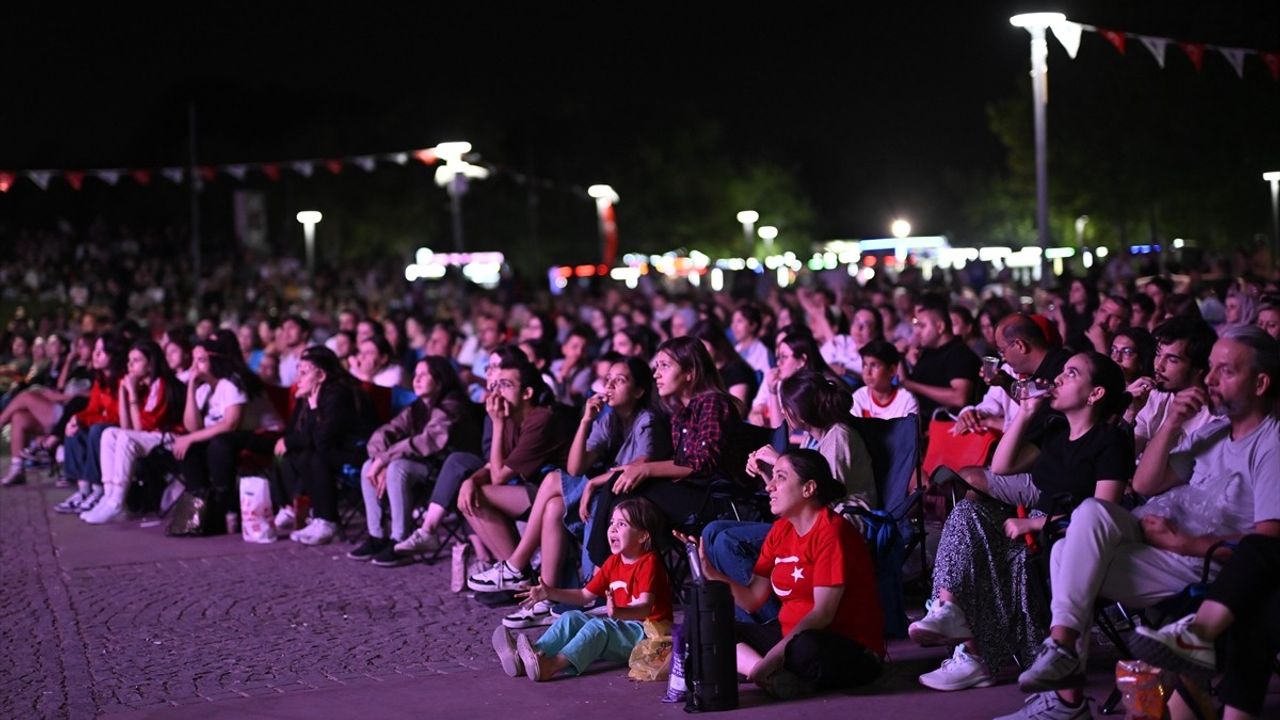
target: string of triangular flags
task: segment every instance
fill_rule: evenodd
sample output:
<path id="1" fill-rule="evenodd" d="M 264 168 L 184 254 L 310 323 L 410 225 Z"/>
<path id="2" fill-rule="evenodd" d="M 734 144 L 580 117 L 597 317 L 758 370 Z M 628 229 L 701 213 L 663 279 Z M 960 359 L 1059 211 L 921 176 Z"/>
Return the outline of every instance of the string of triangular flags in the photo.
<path id="1" fill-rule="evenodd" d="M 310 179 L 319 168 L 335 176 L 348 167 L 356 167 L 366 172 L 373 172 L 380 162 L 405 166 L 413 159 L 425 165 L 435 165 L 439 160 L 433 147 L 413 150 L 322 159 L 198 165 L 194 171 L 202 183 L 212 183 L 222 174 L 242 182 L 252 173 L 257 173 L 271 181 L 278 181 L 286 170 Z M 156 168 L 107 168 L 76 170 L 61 170 L 45 169 L 16 171 L 0 170 L 0 192 L 7 192 L 21 179 L 28 179 L 41 190 L 47 190 L 55 179 L 61 179 L 74 190 L 80 190 L 87 178 L 94 178 L 113 187 L 125 178 L 141 186 L 149 186 L 158 175 L 175 184 L 181 184 L 187 179 L 188 169 L 182 165 Z"/>
<path id="2" fill-rule="evenodd" d="M 1137 41 L 1151 53 L 1160 68 L 1165 68 L 1166 50 L 1170 44 L 1182 50 L 1197 72 L 1202 70 L 1205 56 L 1208 51 L 1216 51 L 1230 64 L 1238 77 L 1243 78 L 1246 58 L 1250 56 L 1257 57 L 1266 67 L 1274 80 L 1280 81 L 1280 51 L 1266 51 L 1244 48 L 1220 46 L 1197 42 L 1133 33 L 1064 20 L 1050 23 L 1050 29 L 1072 59 L 1076 57 L 1079 50 L 1082 32 L 1086 31 L 1098 34 L 1121 54 L 1125 55 L 1131 41 Z"/>

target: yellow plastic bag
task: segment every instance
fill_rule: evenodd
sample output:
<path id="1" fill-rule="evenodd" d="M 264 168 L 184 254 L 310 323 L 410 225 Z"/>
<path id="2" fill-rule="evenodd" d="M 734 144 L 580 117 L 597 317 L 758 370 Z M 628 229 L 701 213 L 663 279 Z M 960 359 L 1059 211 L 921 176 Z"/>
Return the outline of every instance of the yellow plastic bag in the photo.
<path id="1" fill-rule="evenodd" d="M 639 681 L 664 681 L 668 678 L 673 645 L 671 635 L 671 621 L 654 622 L 647 619 L 644 623 L 645 638 L 639 641 L 630 654 L 628 678 Z"/>

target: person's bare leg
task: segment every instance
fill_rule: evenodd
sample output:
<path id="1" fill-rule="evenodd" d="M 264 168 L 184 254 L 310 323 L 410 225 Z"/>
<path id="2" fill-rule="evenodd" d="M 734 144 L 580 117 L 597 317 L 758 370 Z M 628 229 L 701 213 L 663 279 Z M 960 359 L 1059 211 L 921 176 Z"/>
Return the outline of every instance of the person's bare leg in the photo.
<path id="1" fill-rule="evenodd" d="M 514 569 L 523 570 L 529 566 L 534 552 L 538 549 L 544 535 L 543 529 L 546 516 L 545 509 L 552 498 L 560 498 L 560 472 L 551 472 L 543 480 L 534 499 L 527 526 L 516 547 L 507 561 Z M 560 503 L 561 513 L 563 512 L 563 503 Z"/>
<path id="2" fill-rule="evenodd" d="M 564 553 L 565 540 L 567 533 L 561 520 L 565 511 L 563 498 L 558 495 L 553 497 L 545 504 L 541 526 L 542 561 L 540 574 L 545 585 L 554 586 Z"/>
<path id="3" fill-rule="evenodd" d="M 21 452 L 25 449 L 28 437 L 39 433 L 41 429 L 39 422 L 28 410 L 22 409 L 11 416 L 10 458 L 19 459 Z"/>
<path id="4" fill-rule="evenodd" d="M 986 468 L 979 466 L 969 466 L 960 469 L 958 473 L 965 483 L 969 485 L 972 489 L 985 493 L 989 492 L 990 485 Z"/>
<path id="5" fill-rule="evenodd" d="M 745 676 L 749 676 L 754 667 L 764 658 L 750 646 L 745 643 L 738 643 L 735 647 L 735 652 L 737 671 Z"/>
<path id="6" fill-rule="evenodd" d="M 485 485 L 477 489 L 485 495 L 486 504 L 480 508 L 467 514 L 468 521 L 472 528 L 497 559 L 508 559 L 514 550 L 517 541 L 511 519 L 522 515 L 531 507 L 525 487 L 508 485 L 502 486 Z"/>
<path id="7" fill-rule="evenodd" d="M 1235 617 L 1231 610 L 1223 604 L 1213 600 L 1206 600 L 1201 604 L 1191 625 L 1191 629 L 1202 639 L 1212 641 L 1217 639 L 1234 623 Z"/>

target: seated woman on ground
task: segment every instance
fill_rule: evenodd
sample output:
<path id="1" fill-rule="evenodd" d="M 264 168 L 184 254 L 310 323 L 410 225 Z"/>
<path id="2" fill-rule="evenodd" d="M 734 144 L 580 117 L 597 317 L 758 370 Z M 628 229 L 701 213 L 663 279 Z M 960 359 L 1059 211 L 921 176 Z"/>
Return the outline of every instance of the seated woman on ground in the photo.
<path id="1" fill-rule="evenodd" d="M 993 670 L 1011 658 L 1029 663 L 1047 632 L 1049 616 L 1043 594 L 1028 590 L 1028 557 L 1025 535 L 1041 531 L 1049 512 L 1068 512 L 1090 496 L 1118 503 L 1134 470 L 1132 436 L 1114 421 L 1129 403 L 1121 370 L 1109 357 L 1090 351 L 1073 355 L 1047 395 L 1019 398 L 1023 408 L 997 445 L 988 481 L 979 499 L 959 502 L 945 521 L 934 568 L 934 601 L 925 617 L 909 626 L 909 637 L 924 645 L 957 645 L 953 654 L 939 669 L 920 676 L 920 683 L 937 690 L 956 690 L 993 684 Z M 1038 417 L 1049 407 L 1065 416 L 1042 423 Z M 1015 507 L 1033 509 L 1032 518 L 1016 518 Z"/>
<path id="2" fill-rule="evenodd" d="M 73 415 L 67 423 L 64 441 L 64 473 L 68 480 L 77 483 L 77 492 L 55 507 L 56 512 L 70 513 L 88 511 L 104 496 L 100 466 L 100 438 L 106 429 L 118 424 L 120 410 L 117 391 L 118 384 L 125 373 L 128 346 L 119 334 L 114 333 L 98 339 L 94 345 L 93 364 L 96 373 L 85 409 Z"/>
<path id="3" fill-rule="evenodd" d="M 492 581 L 492 587 L 518 588 L 528 586 L 532 580 L 531 573 L 512 573 L 505 561 L 514 553 L 517 542 L 514 521 L 529 513 L 544 468 L 563 465 L 568 447 L 570 420 L 565 406 L 555 402 L 533 365 L 517 350 L 515 356 L 504 356 L 494 376 L 493 387 L 486 398 L 486 412 L 492 424 L 492 437 L 488 461 L 465 480 L 458 491 L 457 505 L 480 542 L 497 561 L 491 573 L 480 575 Z"/>
<path id="4" fill-rule="evenodd" d="M 500 573 L 491 569 L 469 579 L 468 585 L 472 590 L 487 591 L 509 589 L 500 585 L 503 577 L 529 577 L 532 554 L 541 547 L 541 583 L 555 587 L 570 532 L 581 537 L 591 534 L 591 508 L 596 489 L 612 480 L 614 468 L 632 463 L 664 458 L 670 455 L 670 439 L 664 419 L 652 409 L 653 383 L 648 366 L 638 358 L 615 361 L 609 370 L 606 391 L 589 399 L 568 452 L 568 459 L 564 471 L 554 470 L 544 477 L 534 501 L 525 533 Z M 515 628 L 543 625 L 551 622 L 550 603 L 532 602 L 504 619 L 504 626 Z M 583 545 L 582 576 L 589 577 L 594 566 Z"/>
<path id="5" fill-rule="evenodd" d="M 602 597 L 606 600 L 607 616 L 589 616 L 579 609 L 562 614 L 540 639 L 531 643 L 526 635 L 513 636 L 507 626 L 499 625 L 492 636 L 493 646 L 505 673 L 513 678 L 523 674 L 536 682 L 547 681 L 564 670 L 579 676 L 597 660 L 626 665 L 636 644 L 645 637 L 644 621 L 669 624 L 673 618 L 671 591 L 665 568 L 654 548 L 657 539 L 663 531 L 660 513 L 647 501 L 636 498 L 624 501 L 614 508 L 608 531 L 611 555 L 581 590 L 564 589 L 539 583 L 530 587 L 522 599 L 526 605 L 560 602 L 585 606 Z"/>
<path id="6" fill-rule="evenodd" d="M 738 671 L 777 697 L 786 698 L 821 690 L 852 688 L 873 681 L 882 672 L 884 652 L 883 622 L 871 556 L 860 533 L 827 506 L 847 493 L 845 486 L 832 477 L 826 459 L 814 450 L 790 450 L 779 457 L 766 483 L 771 511 L 780 518 L 770 528 L 747 585 L 717 570 L 700 547 L 704 575 L 709 579 L 728 583 L 737 606 L 752 613 L 773 596 L 781 602 L 778 620 L 762 624 L 736 622 Z"/>
<path id="7" fill-rule="evenodd" d="M 283 508 L 277 516 L 277 527 L 298 521 L 290 512 L 292 500 L 303 492 L 311 498 L 312 517 L 305 527 L 291 533 L 290 539 L 308 545 L 328 544 L 337 532 L 337 479 L 344 465 L 360 465 L 366 457 L 364 445 L 376 423 L 372 402 L 363 392 L 358 382 L 345 370 L 332 350 L 320 345 L 308 347 L 299 358 L 294 410 L 284 434 L 275 442 L 274 453 L 279 458 L 280 486 L 283 493 Z"/>
<path id="8" fill-rule="evenodd" d="M 166 363 L 159 345 L 149 339 L 134 343 L 127 356 L 127 370 L 120 382 L 118 392 L 119 426 L 106 429 L 102 435 L 100 445 L 100 464 L 105 496 L 92 508 L 80 513 L 80 518 L 89 524 L 102 524 L 126 519 L 125 496 L 128 484 L 133 479 L 135 463 L 164 441 L 165 437 L 182 431 L 183 403 L 186 394 L 185 387 L 176 379 Z"/>
<path id="9" fill-rule="evenodd" d="M 701 340 L 713 361 L 726 390 L 735 400 L 739 413 L 745 413 L 760 384 L 755 372 L 740 356 L 729 341 L 721 325 L 713 316 L 695 324 L 690 332 L 690 336 Z"/>
<path id="10" fill-rule="evenodd" d="M 474 415 L 457 372 L 446 357 L 426 356 L 416 364 L 412 382 L 417 399 L 394 418 L 373 433 L 366 445 L 368 456 L 360 473 L 369 537 L 346 556 L 355 560 L 371 560 L 378 566 L 395 566 L 409 562 L 409 556 L 395 553 L 393 545 L 407 539 L 412 532 L 410 515 L 415 487 L 431 480 L 436 470 L 427 462 L 455 451 L 476 452 L 479 448 L 480 423 Z M 444 517 L 446 507 L 432 502 L 428 507 L 424 521 L 434 529 Z M 390 534 L 382 526 L 382 501 L 386 497 L 390 507 Z"/>
<path id="11" fill-rule="evenodd" d="M 264 395 L 261 382 L 244 364 L 236 338 L 230 331 L 220 331 L 198 344 L 193 349 L 192 380 L 187 384 L 183 425 L 189 432 L 174 439 L 173 456 L 181 463 L 183 482 L 188 492 L 207 501 L 212 517 L 223 517 L 219 513 L 237 507 L 238 499 L 234 498 L 238 457 L 243 448 L 265 453 L 271 450 L 272 438 L 256 435 L 258 429 L 278 429 L 283 425 Z M 216 521 L 207 529 L 216 533 L 224 525 Z"/>

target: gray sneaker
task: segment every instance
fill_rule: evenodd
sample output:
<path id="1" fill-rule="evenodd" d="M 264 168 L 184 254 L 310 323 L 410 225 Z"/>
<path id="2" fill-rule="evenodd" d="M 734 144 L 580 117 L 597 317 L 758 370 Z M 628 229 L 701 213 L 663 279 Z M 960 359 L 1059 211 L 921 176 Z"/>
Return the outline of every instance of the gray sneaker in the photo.
<path id="1" fill-rule="evenodd" d="M 1055 692 L 1049 691 L 1036 694 L 1029 697 L 1022 708 L 1017 712 L 996 718 L 993 720 L 1093 720 L 1088 699 L 1084 699 L 1079 706 L 1073 707 L 1067 706 L 1058 696 Z"/>
<path id="2" fill-rule="evenodd" d="M 1042 644 L 1040 651 L 1031 665 L 1019 675 L 1018 681 L 1021 691 L 1035 693 L 1083 686 L 1085 679 L 1085 673 L 1078 657 L 1072 652 L 1059 646 L 1053 639 L 1047 638 Z"/>

